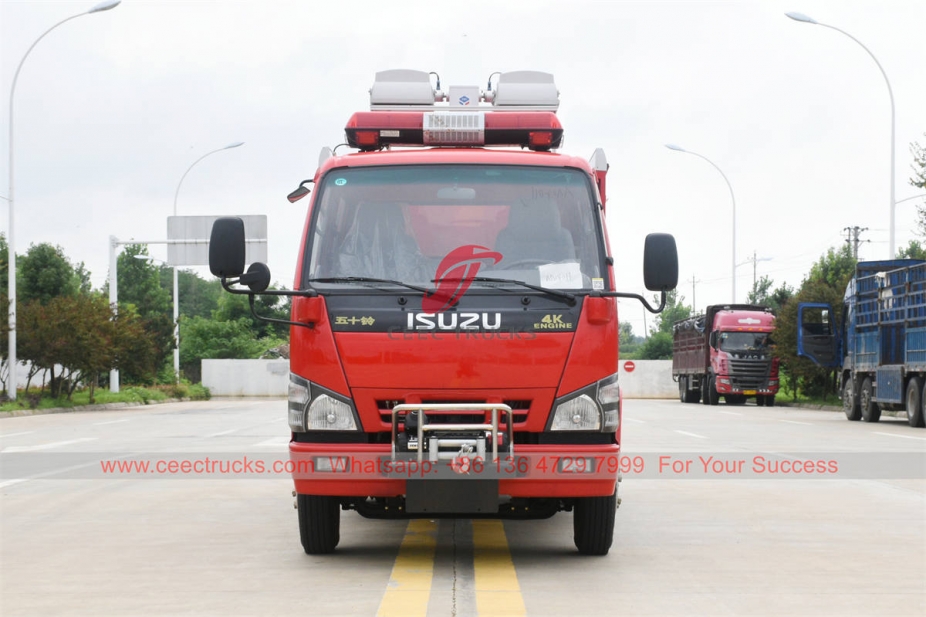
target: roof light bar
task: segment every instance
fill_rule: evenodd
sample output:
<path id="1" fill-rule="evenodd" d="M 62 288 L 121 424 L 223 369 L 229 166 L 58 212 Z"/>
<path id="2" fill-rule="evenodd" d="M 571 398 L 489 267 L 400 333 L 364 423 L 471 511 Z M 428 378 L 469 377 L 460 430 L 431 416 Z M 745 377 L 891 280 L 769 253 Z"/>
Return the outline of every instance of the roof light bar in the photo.
<path id="1" fill-rule="evenodd" d="M 549 111 L 511 112 L 498 112 L 402 111 L 398 112 L 359 112 L 354 114 L 345 127 L 347 141 L 350 146 L 364 151 L 377 150 L 389 145 L 406 146 L 516 146 L 543 151 L 560 147 L 563 136 L 563 128 L 555 114 Z"/>

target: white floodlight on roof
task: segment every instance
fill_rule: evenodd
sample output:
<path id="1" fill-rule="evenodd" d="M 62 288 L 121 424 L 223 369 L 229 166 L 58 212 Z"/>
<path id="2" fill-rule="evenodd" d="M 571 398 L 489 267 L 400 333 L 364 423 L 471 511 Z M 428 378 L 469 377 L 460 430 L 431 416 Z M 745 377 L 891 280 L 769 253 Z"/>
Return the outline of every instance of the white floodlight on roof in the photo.
<path id="1" fill-rule="evenodd" d="M 370 91 L 371 109 L 386 105 L 414 105 L 433 106 L 436 94 L 431 84 L 429 73 L 422 71 L 402 69 L 397 69 L 377 72 L 373 86 Z"/>
<path id="2" fill-rule="evenodd" d="M 554 110 L 558 108 L 559 98 L 559 93 L 554 83 L 552 74 L 538 71 L 513 71 L 499 74 L 493 101 L 494 106 L 499 107 L 511 106 L 552 108 Z"/>

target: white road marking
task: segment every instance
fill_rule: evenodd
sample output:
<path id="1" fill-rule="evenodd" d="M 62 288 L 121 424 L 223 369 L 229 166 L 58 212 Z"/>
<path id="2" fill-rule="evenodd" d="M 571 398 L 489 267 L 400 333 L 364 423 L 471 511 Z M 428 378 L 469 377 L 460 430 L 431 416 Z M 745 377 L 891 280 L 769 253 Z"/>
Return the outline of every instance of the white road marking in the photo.
<path id="1" fill-rule="evenodd" d="M 896 437 L 926 441 L 926 438 L 922 437 L 913 436 L 881 432 L 874 432 L 874 434 Z"/>
<path id="2" fill-rule="evenodd" d="M 210 438 L 220 436 L 226 435 L 237 431 L 245 427 L 241 427 L 239 428 L 235 428 L 224 431 L 211 434 L 205 436 L 206 438 Z"/>
<path id="3" fill-rule="evenodd" d="M 3 448 L 0 453 L 6 453 L 27 452 L 50 449 L 78 443 L 97 440 L 95 437 L 88 437 L 71 440 L 41 444 L 29 446 L 14 446 Z"/>
<path id="4" fill-rule="evenodd" d="M 707 437 L 700 435 L 680 430 L 675 430 L 677 433 L 701 439 L 708 439 Z"/>
<path id="5" fill-rule="evenodd" d="M 9 486 L 24 482 L 28 480 L 27 478 L 21 478 L 17 479 L 14 479 L 2 482 L 0 482 L 0 489 L 5 488 Z"/>
<path id="6" fill-rule="evenodd" d="M 645 423 L 645 421 L 637 419 L 631 418 L 624 418 L 623 420 L 626 422 L 631 422 L 641 424 Z"/>
<path id="7" fill-rule="evenodd" d="M 779 421 L 789 423 L 801 425 L 813 426 L 813 424 L 811 423 L 797 421 L 787 420 L 781 420 Z"/>
<path id="8" fill-rule="evenodd" d="M 125 418 L 127 419 L 123 419 L 108 421 L 104 422 L 94 423 L 94 426 L 101 426 L 114 424 L 127 422 L 131 420 L 131 418 Z"/>
<path id="9" fill-rule="evenodd" d="M 26 431 L 22 432 L 5 434 L 0 434 L 0 438 L 4 438 L 17 436 L 31 434 L 35 432 L 36 431 Z"/>

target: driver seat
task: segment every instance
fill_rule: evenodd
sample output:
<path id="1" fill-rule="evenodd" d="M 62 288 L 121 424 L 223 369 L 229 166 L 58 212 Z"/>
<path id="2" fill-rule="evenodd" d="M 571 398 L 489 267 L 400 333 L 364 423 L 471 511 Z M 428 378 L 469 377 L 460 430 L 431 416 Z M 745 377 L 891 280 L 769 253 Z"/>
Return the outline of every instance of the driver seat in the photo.
<path id="1" fill-rule="evenodd" d="M 560 212 L 556 202 L 550 199 L 526 199 L 511 205 L 507 226 L 499 232 L 494 249 L 503 255 L 501 266 L 527 260 L 539 260 L 551 262 L 574 260 L 576 256 L 573 239 L 569 231 L 561 226 Z"/>

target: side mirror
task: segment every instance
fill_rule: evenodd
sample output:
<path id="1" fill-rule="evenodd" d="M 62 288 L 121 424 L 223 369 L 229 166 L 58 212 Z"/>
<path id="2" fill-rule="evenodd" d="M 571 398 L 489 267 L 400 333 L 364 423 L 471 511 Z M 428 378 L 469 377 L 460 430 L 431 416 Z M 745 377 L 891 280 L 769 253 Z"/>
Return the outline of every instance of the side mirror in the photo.
<path id="1" fill-rule="evenodd" d="M 290 203 L 294 203 L 304 197 L 310 193 L 310 189 L 305 185 L 315 181 L 312 179 L 308 179 L 299 184 L 301 185 L 287 196 L 287 198 Z"/>
<path id="2" fill-rule="evenodd" d="M 224 217 L 216 220 L 213 225 L 209 245 L 209 264 L 211 273 L 215 276 L 222 278 L 238 277 L 244 272 L 245 260 L 245 232 L 243 219 L 236 217 Z"/>
<path id="3" fill-rule="evenodd" d="M 248 287 L 252 293 L 260 293 L 264 291 L 269 287 L 271 279 L 271 274 L 268 266 L 259 262 L 254 262 L 248 269 L 247 273 L 243 275 L 239 278 L 239 283 Z"/>
<path id="4" fill-rule="evenodd" d="M 660 233 L 651 233 L 646 236 L 644 250 L 644 283 L 646 288 L 651 291 L 666 292 L 676 288 L 678 280 L 678 262 L 677 249 L 674 237 L 670 234 Z"/>

